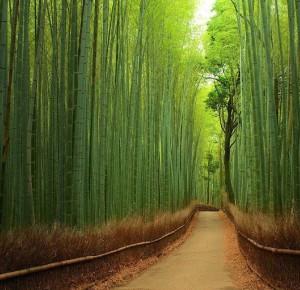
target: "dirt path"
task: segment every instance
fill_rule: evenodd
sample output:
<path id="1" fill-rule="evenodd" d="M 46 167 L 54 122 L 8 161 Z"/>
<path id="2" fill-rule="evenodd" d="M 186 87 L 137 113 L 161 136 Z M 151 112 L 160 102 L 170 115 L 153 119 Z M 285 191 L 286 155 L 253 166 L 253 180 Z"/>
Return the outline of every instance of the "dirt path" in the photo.
<path id="1" fill-rule="evenodd" d="M 148 269 L 135 279 L 126 285 L 114 289 L 125 290 L 144 290 L 149 289 L 154 290 L 218 290 L 237 290 L 229 276 L 228 269 L 226 269 L 224 258 L 224 249 L 223 242 L 224 240 L 223 225 L 217 212 L 201 212 L 196 216 L 197 222 L 192 234 L 186 242 L 168 256 L 162 258 L 159 262 Z"/>

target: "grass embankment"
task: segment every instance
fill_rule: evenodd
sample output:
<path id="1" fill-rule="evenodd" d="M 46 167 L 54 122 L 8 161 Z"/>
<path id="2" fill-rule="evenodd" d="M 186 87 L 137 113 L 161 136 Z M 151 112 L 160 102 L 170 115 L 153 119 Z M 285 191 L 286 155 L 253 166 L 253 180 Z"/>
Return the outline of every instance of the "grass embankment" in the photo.
<path id="1" fill-rule="evenodd" d="M 143 218 L 139 217 L 128 218 L 121 221 L 113 221 L 100 228 L 92 228 L 82 231 L 56 226 L 51 228 L 41 227 L 34 227 L 29 229 L 10 232 L 0 236 L 0 274 L 26 268 L 48 264 L 54 262 L 81 257 L 101 254 L 127 245 L 156 239 L 184 224 L 187 220 L 195 206 L 194 202 L 191 206 L 176 213 L 163 213 L 158 215 L 151 221 L 146 222 Z M 164 248 L 177 239 L 186 231 L 185 227 L 176 234 L 156 244 L 127 250 L 123 252 L 90 262 L 57 269 L 3 282 L 0 283 L 0 288 L 9 289 L 68 289 L 76 285 L 104 279 L 118 272 L 121 268 L 151 256 L 158 255 Z"/>
<path id="2" fill-rule="evenodd" d="M 300 250 L 300 222 L 294 218 L 288 217 L 276 217 L 264 214 L 258 213 L 253 214 L 249 213 L 244 213 L 234 206 L 230 205 L 229 209 L 234 218 L 236 224 L 243 233 L 247 234 L 248 237 L 253 239 L 263 245 L 278 248 L 295 249 Z"/>
<path id="3" fill-rule="evenodd" d="M 235 206 L 229 205 L 228 209 L 233 218 L 238 230 L 246 236 L 263 246 L 279 249 L 285 249 L 300 250 L 300 222 L 293 218 L 283 217 L 276 217 L 259 213 L 244 213 Z M 247 260 L 250 267 L 265 280 L 276 288 L 293 290 L 300 289 L 300 277 L 299 272 L 300 268 L 300 256 L 298 255 L 275 253 L 258 248 L 242 236 L 238 235 L 239 244 L 241 251 Z"/>
<path id="4" fill-rule="evenodd" d="M 238 237 L 237 237 L 234 224 L 228 219 L 224 213 L 220 213 L 220 217 L 223 222 L 224 226 L 224 238 L 225 256 L 225 260 L 227 268 L 229 269 L 230 275 L 235 284 L 237 289 L 244 290 L 271 290 L 257 275 L 250 270 L 244 258 L 239 249 Z"/>

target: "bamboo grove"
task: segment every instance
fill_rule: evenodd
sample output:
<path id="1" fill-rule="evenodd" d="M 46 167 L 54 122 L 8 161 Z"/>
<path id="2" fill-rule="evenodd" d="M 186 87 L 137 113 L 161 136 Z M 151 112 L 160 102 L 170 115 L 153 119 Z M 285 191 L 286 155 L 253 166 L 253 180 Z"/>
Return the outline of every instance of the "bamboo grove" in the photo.
<path id="1" fill-rule="evenodd" d="M 0 0 L 0 132 L 1 162 L 0 223 L 3 230 L 35 224 L 52 224 L 56 223 L 80 227 L 104 223 L 109 220 L 134 214 L 148 217 L 159 211 L 170 210 L 174 211 L 188 204 L 197 194 L 200 127 L 195 125 L 196 99 L 199 83 L 199 74 L 195 57 L 191 57 L 189 42 L 191 38 L 190 25 L 194 7 L 193 1 L 145 0 Z"/>
<path id="2" fill-rule="evenodd" d="M 300 6 L 299 1 L 293 0 L 216 0 L 214 8 L 215 14 L 209 22 L 204 44 L 206 57 L 206 74 L 213 82 L 212 90 L 207 97 L 207 106 L 218 114 L 224 135 L 221 145 L 223 151 L 220 163 L 220 178 L 227 195 L 229 202 L 239 206 L 242 210 L 254 213 L 258 212 L 271 214 L 278 217 L 283 216 L 294 218 L 299 215 L 300 207 L 300 144 L 299 105 L 300 97 L 299 93 L 300 41 Z"/>
<path id="3" fill-rule="evenodd" d="M 290 0 L 284 1 L 257 1 L 244 0 L 233 2 L 236 12 L 241 44 L 240 63 L 241 80 L 239 109 L 240 113 L 240 123 L 238 135 L 233 150 L 232 168 L 235 197 L 235 203 L 240 205 L 244 210 L 272 213 L 278 216 L 284 215 L 293 216 L 299 215 L 300 207 L 300 172 L 299 164 L 300 160 L 299 131 L 299 78 L 300 56 L 300 8 L 299 1 Z"/>

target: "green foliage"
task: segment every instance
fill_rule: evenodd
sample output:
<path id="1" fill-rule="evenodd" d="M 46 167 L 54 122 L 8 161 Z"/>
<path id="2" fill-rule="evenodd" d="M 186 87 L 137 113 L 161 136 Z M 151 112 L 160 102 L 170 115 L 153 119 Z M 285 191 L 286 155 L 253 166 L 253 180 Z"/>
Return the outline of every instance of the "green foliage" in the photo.
<path id="1" fill-rule="evenodd" d="M 210 173 L 208 174 L 214 174 L 217 170 L 219 167 L 219 162 L 218 160 L 214 160 L 214 155 L 210 153 L 207 153 L 206 157 L 207 163 L 206 167 L 208 172 Z"/>
<path id="2" fill-rule="evenodd" d="M 221 186 L 219 173 L 222 171 L 222 164 L 220 155 L 221 147 L 223 142 L 220 125 L 219 118 L 215 112 L 207 108 L 207 96 L 211 91 L 213 87 L 209 86 L 207 87 L 201 87 L 200 91 L 197 98 L 198 117 L 197 122 L 198 126 L 201 127 L 201 135 L 199 149 L 199 158 L 198 160 L 200 171 L 199 197 L 202 202 L 212 204 L 216 206 L 220 206 L 220 192 Z M 209 196 L 207 195 L 208 187 L 210 192 Z M 209 160 L 213 162 L 208 162 Z"/>
<path id="3" fill-rule="evenodd" d="M 215 16 L 210 20 L 204 41 L 205 55 L 205 67 L 206 79 L 213 81 L 214 89 L 208 94 L 206 102 L 207 108 L 215 111 L 218 115 L 221 127 L 224 133 L 224 148 L 223 159 L 225 180 L 224 178 L 225 189 L 228 195 L 230 201 L 234 201 L 234 195 L 231 180 L 230 171 L 231 149 L 234 135 L 235 135 L 239 121 L 239 89 L 240 83 L 239 60 L 237 53 L 239 50 L 239 38 L 237 20 L 234 13 L 234 7 L 229 1 L 217 0 L 214 7 Z M 220 173 L 220 183 L 223 184 L 223 178 Z"/>
<path id="4" fill-rule="evenodd" d="M 227 0 L 217 0 L 214 7 L 215 16 L 209 21 L 207 31 L 204 37 L 204 41 L 205 55 L 207 60 L 208 70 L 212 73 L 214 73 L 222 68 L 229 66 L 230 67 L 238 67 L 239 59 L 239 36 L 235 12 L 234 8 L 231 2 Z"/>
<path id="5" fill-rule="evenodd" d="M 234 189 L 237 204 L 246 211 L 260 211 L 277 215 L 299 215 L 299 179 L 299 89 L 297 85 L 299 78 L 299 37 L 300 33 L 299 18 L 299 7 L 298 2 L 293 0 L 285 1 L 240 1 L 234 0 L 240 35 L 240 54 L 241 92 L 240 96 L 241 124 L 237 141 L 233 147 L 234 155 L 232 168 Z"/>
<path id="6" fill-rule="evenodd" d="M 215 89 L 210 92 L 209 93 L 206 101 L 205 101 L 208 108 L 213 110 L 214 111 L 219 112 L 220 110 L 225 108 L 228 102 L 228 88 L 225 86 L 227 85 L 222 83 L 220 84 L 215 84 Z M 227 84 L 227 79 L 226 82 Z"/>

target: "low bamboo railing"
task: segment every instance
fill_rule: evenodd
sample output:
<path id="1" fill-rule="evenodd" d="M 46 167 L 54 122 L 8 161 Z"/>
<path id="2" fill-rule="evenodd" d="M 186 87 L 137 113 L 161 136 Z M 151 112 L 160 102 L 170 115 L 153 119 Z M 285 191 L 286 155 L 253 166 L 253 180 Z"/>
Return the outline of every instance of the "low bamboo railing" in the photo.
<path id="1" fill-rule="evenodd" d="M 56 268 L 68 266 L 87 262 L 103 258 L 109 256 L 131 249 L 135 248 L 149 245 L 154 244 L 163 240 L 175 234 L 190 224 L 191 221 L 194 216 L 199 210 L 204 211 L 213 211 L 218 210 L 214 208 L 209 206 L 197 205 L 192 211 L 186 220 L 184 224 L 158 238 L 151 240 L 128 245 L 108 252 L 97 255 L 75 258 L 51 263 L 39 266 L 32 267 L 28 268 L 0 274 L 0 281 L 8 280 L 11 279 L 40 272 L 51 270 Z"/>
<path id="2" fill-rule="evenodd" d="M 256 248 L 264 251 L 269 252 L 275 255 L 283 255 L 296 256 L 300 256 L 300 250 L 295 249 L 279 248 L 263 245 L 260 243 L 251 238 L 250 238 L 238 228 L 238 226 L 234 220 L 234 218 L 231 213 L 224 210 L 224 212 L 229 219 L 231 221 L 235 228 L 237 235 L 241 237 Z M 249 261 L 246 254 L 240 247 L 240 251 L 244 258 L 246 262 L 249 269 L 256 275 L 267 285 L 272 289 L 276 290 L 280 290 L 281 288 L 276 286 L 271 282 L 269 281 L 258 272 Z"/>

